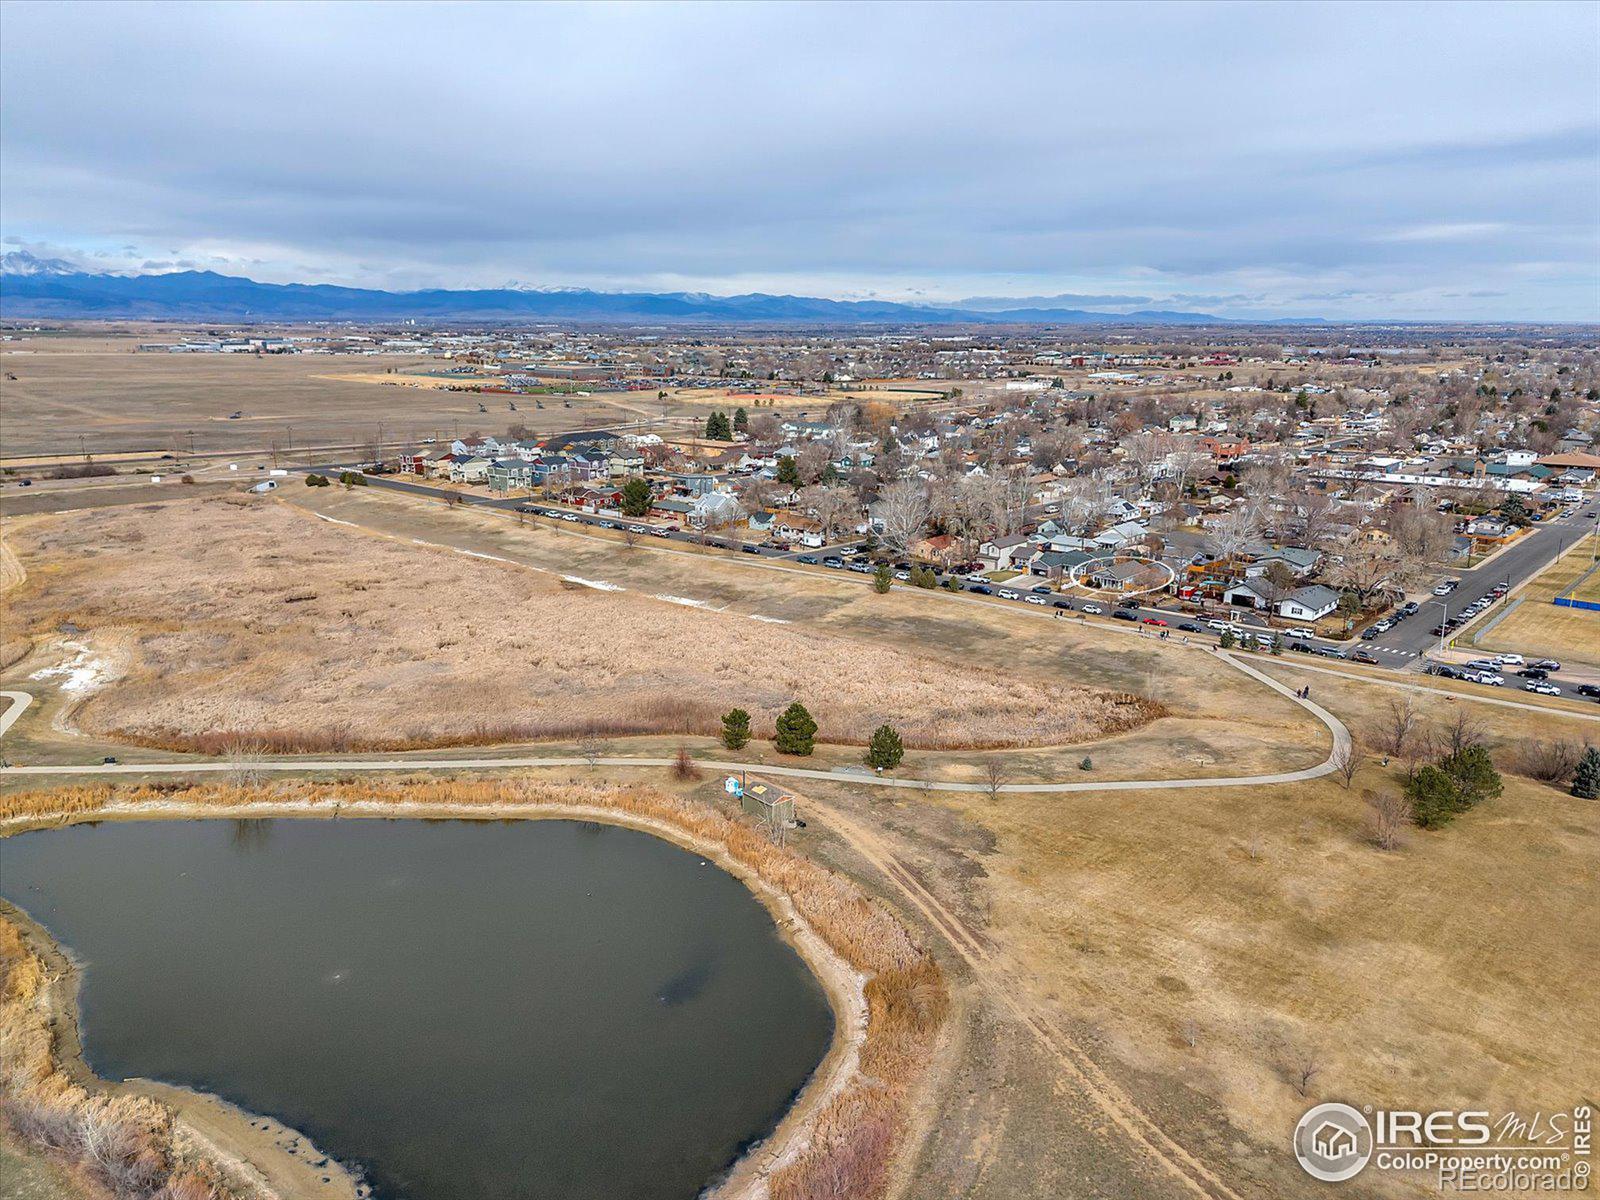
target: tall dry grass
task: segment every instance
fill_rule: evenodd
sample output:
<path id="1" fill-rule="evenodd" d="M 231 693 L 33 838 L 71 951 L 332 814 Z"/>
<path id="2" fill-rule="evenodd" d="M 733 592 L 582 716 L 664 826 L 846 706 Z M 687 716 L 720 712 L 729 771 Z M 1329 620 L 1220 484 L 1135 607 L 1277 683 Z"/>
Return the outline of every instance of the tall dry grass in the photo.
<path id="1" fill-rule="evenodd" d="M 48 993 L 52 981 L 45 961 L 29 946 L 19 927 L 0 919 L 0 1119 L 18 1137 L 71 1168 L 86 1192 L 123 1200 L 236 1200 L 212 1165 L 196 1160 L 178 1147 L 171 1111 L 152 1099 L 126 1096 L 114 1097 L 90 1091 L 69 1077 L 57 1060 Z"/>
<path id="2" fill-rule="evenodd" d="M 203 501 L 162 506 L 159 511 L 103 509 L 30 524 L 14 538 L 27 562 L 41 567 L 9 597 L 16 629 L 44 643 L 69 621 L 90 646 L 115 645 L 127 672 L 76 710 L 74 722 L 89 732 L 162 748 L 203 752 L 228 737 L 247 738 L 274 752 L 363 752 L 635 734 L 716 736 L 720 714 L 735 705 L 753 713 L 759 737 L 796 698 L 812 711 L 824 742 L 861 745 L 880 724 L 892 724 L 910 748 L 947 749 L 1058 745 L 1118 734 L 1161 714 L 1157 705 L 1133 696 L 1062 683 L 1024 654 L 1000 665 L 908 634 L 885 638 L 877 628 L 756 622 L 739 613 L 694 609 L 643 594 L 567 587 L 554 574 L 366 537 L 279 505 L 237 507 Z M 765 606 L 767 583 L 755 581 L 749 599 Z"/>
<path id="3" fill-rule="evenodd" d="M 90 818 L 111 808 L 209 812 L 265 803 L 289 807 L 317 803 L 410 805 L 442 810 L 516 812 L 577 807 L 612 811 L 666 827 L 694 841 L 723 847 L 735 865 L 789 898 L 798 914 L 839 958 L 866 979 L 867 1023 L 859 1070 L 814 1117 L 807 1147 L 770 1178 L 773 1200 L 869 1200 L 882 1195 L 910 1124 L 910 1111 L 948 1007 L 948 990 L 938 965 L 889 909 L 848 880 L 789 848 L 776 845 L 755 827 L 706 805 L 651 789 L 535 780 L 353 779 L 330 784 L 301 781 L 211 784 L 181 782 L 123 787 L 104 785 L 22 793 L 0 798 L 0 821 Z"/>

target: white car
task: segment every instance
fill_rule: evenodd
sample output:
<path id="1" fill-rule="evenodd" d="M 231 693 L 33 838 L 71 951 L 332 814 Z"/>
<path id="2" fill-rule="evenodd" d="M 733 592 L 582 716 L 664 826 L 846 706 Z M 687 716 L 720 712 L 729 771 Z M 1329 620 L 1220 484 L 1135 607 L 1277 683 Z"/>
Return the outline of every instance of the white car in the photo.
<path id="1" fill-rule="evenodd" d="M 1013 590 L 1005 589 L 1001 589 L 996 593 L 1001 599 L 1014 600 L 1019 598 L 1019 593 Z"/>
<path id="2" fill-rule="evenodd" d="M 1228 622 L 1222 620 L 1212 619 L 1206 622 L 1207 627 L 1220 632 L 1228 631 L 1232 628 Z"/>
<path id="3" fill-rule="evenodd" d="M 1483 685 L 1500 687 L 1504 685 L 1504 677 L 1496 673 L 1484 671 L 1477 673 L 1473 681 Z"/>
<path id="4" fill-rule="evenodd" d="M 578 518 L 575 514 L 563 514 L 560 519 L 566 522 L 577 522 Z"/>
<path id="5" fill-rule="evenodd" d="M 1561 692 L 1559 688 L 1549 683 L 1536 681 L 1525 684 L 1523 690 L 1544 695 L 1560 696 Z"/>
<path id="6" fill-rule="evenodd" d="M 1104 611 L 1103 607 L 1092 603 L 1087 603 L 1082 606 L 1082 611 L 1087 614 L 1094 615 L 1102 615 Z"/>
<path id="7" fill-rule="evenodd" d="M 1048 602 L 1045 597 L 1035 594 L 1030 594 L 1024 597 L 1025 602 L 1037 605 L 1046 605 Z"/>
<path id="8" fill-rule="evenodd" d="M 1315 628 L 1301 626 L 1288 628 L 1286 632 L 1292 635 L 1305 638 L 1312 638 L 1316 636 Z"/>
<path id="9" fill-rule="evenodd" d="M 1522 654 L 1514 653 L 1497 654 L 1493 660 L 1498 664 L 1502 665 L 1523 666 L 1527 662 Z"/>

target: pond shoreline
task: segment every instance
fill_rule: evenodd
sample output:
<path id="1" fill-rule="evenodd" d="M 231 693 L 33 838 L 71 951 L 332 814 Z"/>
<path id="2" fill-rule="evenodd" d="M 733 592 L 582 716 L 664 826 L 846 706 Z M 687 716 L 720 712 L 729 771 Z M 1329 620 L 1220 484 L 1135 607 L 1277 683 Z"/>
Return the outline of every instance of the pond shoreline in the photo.
<path id="1" fill-rule="evenodd" d="M 830 1047 L 774 1129 L 743 1152 L 720 1179 L 707 1181 L 703 1193 L 719 1200 L 766 1200 L 776 1174 L 794 1166 L 814 1147 L 820 1118 L 862 1074 L 862 1055 L 868 1039 L 868 976 L 855 969 L 801 913 L 790 893 L 734 854 L 725 843 L 704 837 L 672 820 L 611 805 L 517 799 L 509 786 L 505 802 L 461 805 L 437 801 L 326 797 L 213 803 L 173 800 L 107 801 L 96 806 L 17 815 L 0 820 L 0 838 L 36 829 L 105 820 L 270 819 L 323 819 L 576 820 L 615 825 L 655 836 L 702 856 L 741 881 L 767 909 L 783 939 L 799 954 L 824 991 L 835 1018 Z M 55 986 L 67 985 L 59 1016 L 57 1047 L 61 1068 L 86 1087 L 108 1093 L 127 1091 L 155 1098 L 174 1111 L 190 1140 L 249 1193 L 270 1200 L 307 1196 L 315 1200 L 358 1200 L 366 1193 L 355 1174 L 331 1161 L 312 1169 L 308 1159 L 323 1159 L 299 1133 L 203 1093 L 138 1079 L 120 1085 L 99 1080 L 83 1061 L 78 1037 L 77 968 L 37 922 L 16 910 L 31 945 L 61 974 Z"/>

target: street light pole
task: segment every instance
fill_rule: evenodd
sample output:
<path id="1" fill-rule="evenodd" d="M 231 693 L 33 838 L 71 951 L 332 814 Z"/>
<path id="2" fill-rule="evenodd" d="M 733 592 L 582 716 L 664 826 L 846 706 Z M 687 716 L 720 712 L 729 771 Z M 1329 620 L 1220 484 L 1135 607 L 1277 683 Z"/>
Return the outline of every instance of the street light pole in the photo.
<path id="1" fill-rule="evenodd" d="M 1438 653 L 1442 656 L 1445 649 L 1445 626 L 1448 620 L 1448 603 L 1446 599 L 1430 601 L 1430 605 L 1436 605 L 1441 607 L 1442 613 L 1440 625 Z"/>

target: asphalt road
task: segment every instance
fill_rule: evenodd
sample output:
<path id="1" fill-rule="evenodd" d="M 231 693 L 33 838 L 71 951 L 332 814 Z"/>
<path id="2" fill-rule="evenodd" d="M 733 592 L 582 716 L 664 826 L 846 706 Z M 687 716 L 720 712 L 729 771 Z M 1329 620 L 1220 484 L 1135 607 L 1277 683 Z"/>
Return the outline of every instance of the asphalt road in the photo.
<path id="1" fill-rule="evenodd" d="M 1014 585 L 962 580 L 966 593 L 982 587 L 996 601 L 1063 613 L 1100 610 L 1097 616 L 1148 627 L 1152 635 L 1211 643 L 1222 635 L 1204 616 L 1181 611 L 1174 602 L 1138 604 L 1078 591 L 1065 594 L 1048 589 L 1046 580 L 1038 578 Z M 1453 614 L 1509 577 L 1512 588 L 1551 563 L 1560 549 L 1593 529 L 1600 502 L 1590 502 L 1573 518 L 1548 522 L 1492 560 L 1469 570 L 1441 574 L 1462 580 L 1448 599 Z M 366 477 L 370 485 L 478 507 L 506 510 L 529 509 L 541 519 L 601 528 L 655 529 L 646 535 L 670 543 L 700 545 L 700 534 L 648 526 L 642 521 L 569 511 L 537 499 L 466 493 L 382 475 Z M 1364 651 L 1381 667 L 1402 671 L 1417 664 L 1417 660 L 1438 641 L 1428 630 L 1437 622 L 1439 609 L 1425 604 L 1421 611 L 1374 639 L 1342 642 L 1315 638 L 1285 638 L 1288 650 L 1313 656 L 1347 658 Z M 705 538 L 705 544 L 754 557 L 793 562 L 815 560 L 819 567 L 833 566 L 826 559 L 844 560 L 860 543 L 844 542 L 817 549 L 796 548 L 788 551 L 713 535 Z M 845 561 L 833 569 L 870 582 L 870 568 Z M 1588 702 L 1572 690 L 1576 685 L 1553 675 L 1550 680 L 1566 698 Z M 1233 623 L 1236 630 L 1271 632 L 1265 625 L 1245 618 Z M 334 475 L 353 468 L 346 463 L 301 469 Z M 1508 674 L 1505 689 L 1520 691 L 1522 680 Z"/>

